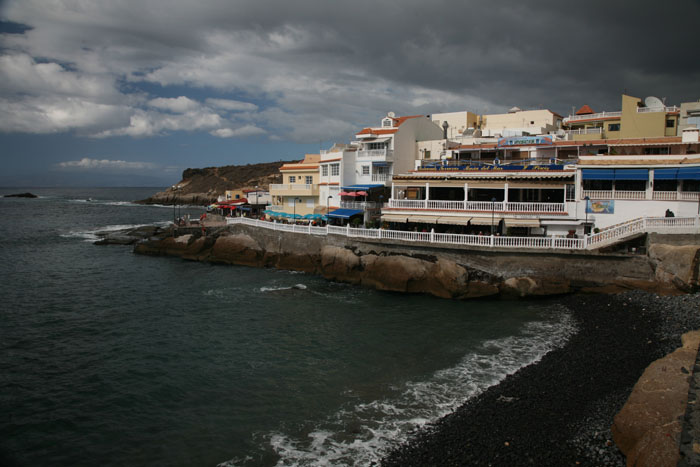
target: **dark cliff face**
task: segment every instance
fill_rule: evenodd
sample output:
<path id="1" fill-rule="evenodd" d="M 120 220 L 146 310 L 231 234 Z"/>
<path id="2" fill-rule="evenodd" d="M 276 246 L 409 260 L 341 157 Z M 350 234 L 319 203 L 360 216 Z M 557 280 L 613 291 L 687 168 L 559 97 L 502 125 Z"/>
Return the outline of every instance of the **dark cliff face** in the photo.
<path id="1" fill-rule="evenodd" d="M 280 168 L 286 161 L 264 163 L 201 168 L 189 168 L 183 171 L 182 180 L 176 184 L 177 189 L 169 188 L 146 199 L 137 202 L 145 204 L 182 204 L 207 205 L 214 201 L 227 190 L 241 189 L 258 187 L 266 189 L 273 183 L 281 183 Z"/>

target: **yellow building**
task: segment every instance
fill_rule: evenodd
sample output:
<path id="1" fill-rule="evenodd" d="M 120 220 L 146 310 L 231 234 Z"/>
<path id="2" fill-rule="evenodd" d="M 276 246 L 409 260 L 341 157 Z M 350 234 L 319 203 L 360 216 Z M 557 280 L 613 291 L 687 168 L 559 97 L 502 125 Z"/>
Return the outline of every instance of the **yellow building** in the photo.
<path id="1" fill-rule="evenodd" d="M 580 108 L 575 114 L 564 119 L 564 124 L 573 140 L 580 141 L 607 139 L 676 136 L 677 132 L 680 109 L 675 106 L 669 107 L 657 98 L 649 97 L 643 101 L 638 98 L 622 94 L 621 105 L 621 111 L 603 112 L 596 113 L 587 104 Z"/>
<path id="2" fill-rule="evenodd" d="M 268 210 L 294 216 L 302 216 L 315 213 L 315 209 L 318 204 L 319 185 L 319 172 L 320 154 L 307 154 L 302 161 L 283 165 L 280 169 L 283 184 L 270 184 L 270 194 L 272 198 L 272 204 L 268 206 Z"/>

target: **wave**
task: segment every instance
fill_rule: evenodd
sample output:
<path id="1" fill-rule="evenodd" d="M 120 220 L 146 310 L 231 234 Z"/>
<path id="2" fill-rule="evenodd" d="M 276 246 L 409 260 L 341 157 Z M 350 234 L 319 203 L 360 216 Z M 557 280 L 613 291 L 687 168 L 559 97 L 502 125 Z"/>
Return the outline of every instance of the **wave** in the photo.
<path id="1" fill-rule="evenodd" d="M 349 403 L 321 422 L 303 436 L 295 436 L 281 432 L 271 432 L 260 436 L 258 440 L 265 451 L 272 449 L 279 457 L 278 465 L 368 465 L 377 463 L 394 448 L 406 441 L 415 430 L 435 421 L 457 409 L 467 400 L 478 395 L 523 367 L 537 362 L 548 352 L 564 345 L 576 330 L 573 318 L 562 309 L 552 310 L 559 319 L 555 322 L 539 321 L 526 324 L 518 335 L 483 342 L 476 350 L 466 355 L 456 366 L 438 371 L 425 381 L 408 382 L 392 396 L 371 402 Z M 222 466 L 246 465 L 246 457 L 225 462 Z"/>
<path id="2" fill-rule="evenodd" d="M 307 286 L 303 284 L 299 283 L 291 286 L 274 287 L 270 287 L 264 286 L 259 289 L 260 292 L 273 292 L 287 290 L 306 290 Z"/>
<path id="3" fill-rule="evenodd" d="M 80 238 L 87 242 L 94 242 L 101 239 L 100 234 L 123 230 L 127 230 L 142 227 L 151 226 L 166 227 L 171 225 L 171 221 L 162 221 L 146 224 L 127 224 L 109 225 L 89 230 L 79 231 L 73 231 L 59 235 L 64 238 Z"/>

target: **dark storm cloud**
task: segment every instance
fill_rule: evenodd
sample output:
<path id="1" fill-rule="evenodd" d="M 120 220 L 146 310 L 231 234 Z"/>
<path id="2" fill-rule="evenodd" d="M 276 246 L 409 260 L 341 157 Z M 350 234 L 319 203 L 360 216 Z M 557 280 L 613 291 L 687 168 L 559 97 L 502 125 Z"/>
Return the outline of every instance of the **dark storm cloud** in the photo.
<path id="1" fill-rule="evenodd" d="M 8 131 L 62 131 L 82 128 L 83 121 L 68 120 L 58 112 L 65 98 L 94 115 L 102 135 L 150 136 L 189 127 L 223 137 L 251 134 L 246 128 L 299 141 L 349 134 L 360 125 L 370 124 L 388 110 L 413 114 L 467 109 L 478 112 L 499 112 L 516 105 L 522 108 L 546 107 L 563 114 L 585 103 L 597 110 L 618 110 L 622 91 L 641 97 L 656 95 L 673 104 L 700 98 L 700 62 L 694 49 L 700 2 L 691 0 L 663 3 L 647 1 L 615 2 L 594 0 L 583 3 L 540 1 L 356 1 L 352 2 L 296 1 L 153 0 L 116 2 L 57 0 L 48 8 L 39 0 L 7 1 L 0 10 L 0 19 L 29 27 L 23 34 L 4 35 L 5 63 L 15 64 L 2 97 L 14 113 Z M 240 104 L 248 111 L 231 114 L 193 100 L 189 114 L 179 117 L 148 104 L 158 95 L 122 94 L 121 80 L 214 91 L 213 99 L 249 97 L 253 101 Z M 90 82 L 109 99 L 77 92 L 77 97 L 56 97 L 49 83 L 58 76 L 64 81 L 64 89 L 83 89 L 82 82 Z M 56 104 L 45 110 L 47 100 Z"/>

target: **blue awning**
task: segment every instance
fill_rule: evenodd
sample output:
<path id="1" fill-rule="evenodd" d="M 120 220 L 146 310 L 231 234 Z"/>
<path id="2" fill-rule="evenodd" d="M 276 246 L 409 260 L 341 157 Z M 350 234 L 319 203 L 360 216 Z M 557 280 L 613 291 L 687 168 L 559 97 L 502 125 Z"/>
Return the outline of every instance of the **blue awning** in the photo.
<path id="1" fill-rule="evenodd" d="M 615 169 L 615 180 L 648 180 L 648 169 Z"/>
<path id="2" fill-rule="evenodd" d="M 340 218 L 347 219 L 354 215 L 360 214 L 364 211 L 361 210 L 345 209 L 336 209 L 338 210 L 331 211 L 328 215 L 328 217 L 336 218 Z"/>
<path id="3" fill-rule="evenodd" d="M 700 167 L 683 167 L 678 169 L 678 179 L 685 180 L 700 180 Z"/>
<path id="4" fill-rule="evenodd" d="M 654 180 L 676 180 L 678 177 L 678 168 L 672 168 L 668 169 L 654 169 Z"/>
<path id="5" fill-rule="evenodd" d="M 654 180 L 700 180 L 700 167 L 680 167 L 682 168 L 654 169 Z"/>
<path id="6" fill-rule="evenodd" d="M 343 190 L 361 190 L 366 191 L 370 190 L 374 188 L 384 187 L 386 185 L 380 184 L 365 185 L 367 184 L 363 185 L 359 185 L 343 186 L 340 188 Z"/>
<path id="7" fill-rule="evenodd" d="M 582 169 L 582 180 L 648 180 L 648 169 Z"/>
<path id="8" fill-rule="evenodd" d="M 614 169 L 582 169 L 582 180 L 615 180 L 615 173 Z"/>

